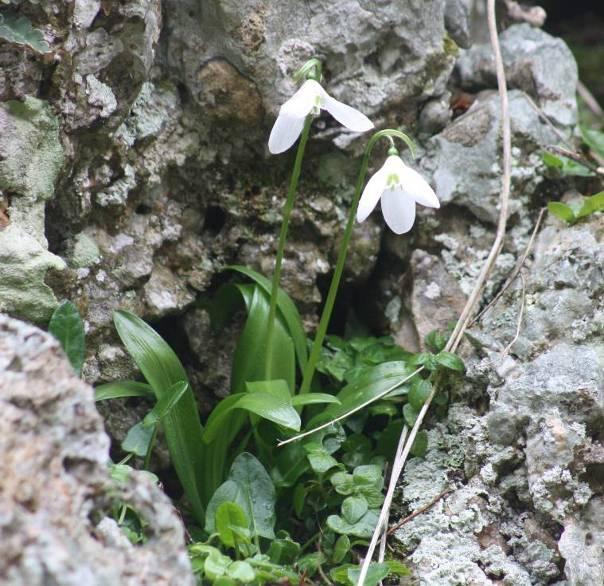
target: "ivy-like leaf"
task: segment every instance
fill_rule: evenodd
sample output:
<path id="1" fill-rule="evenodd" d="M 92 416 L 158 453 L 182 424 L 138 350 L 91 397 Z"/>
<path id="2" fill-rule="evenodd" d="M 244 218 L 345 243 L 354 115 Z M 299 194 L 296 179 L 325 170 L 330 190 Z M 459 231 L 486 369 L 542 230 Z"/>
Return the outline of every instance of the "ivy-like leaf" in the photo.
<path id="1" fill-rule="evenodd" d="M 146 456 L 153 436 L 154 431 L 153 427 L 147 426 L 141 420 L 129 429 L 125 438 L 121 444 L 121 448 L 126 452 L 131 453 L 141 458 Z"/>
<path id="2" fill-rule="evenodd" d="M 447 369 L 462 373 L 465 372 L 465 366 L 462 360 L 457 355 L 450 352 L 444 351 L 440 351 L 435 357 L 436 363 L 441 366 Z"/>
<path id="3" fill-rule="evenodd" d="M 2 12 L 0 15 L 0 38 L 15 44 L 28 46 L 38 53 L 46 53 L 50 52 L 50 47 L 44 38 L 42 31 L 33 28 L 32 23 L 27 17 L 10 12 Z"/>
<path id="4" fill-rule="evenodd" d="M 81 374 L 81 370 L 85 357 L 85 332 L 83 322 L 77 309 L 73 303 L 69 301 L 65 301 L 56 308 L 49 322 L 49 331 L 60 343 L 72 366 L 79 376 Z"/>

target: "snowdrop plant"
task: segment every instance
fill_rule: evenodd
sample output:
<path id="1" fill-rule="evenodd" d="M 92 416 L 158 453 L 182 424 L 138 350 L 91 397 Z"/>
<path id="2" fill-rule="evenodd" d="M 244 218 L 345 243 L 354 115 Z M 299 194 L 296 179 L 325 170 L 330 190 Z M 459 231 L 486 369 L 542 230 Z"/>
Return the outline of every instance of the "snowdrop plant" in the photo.
<path id="1" fill-rule="evenodd" d="M 295 80 L 305 80 L 297 92 L 281 106 L 278 117 L 272 129 L 268 143 L 269 151 L 273 154 L 280 154 L 289 149 L 301 137 L 299 142 L 286 200 L 283 209 L 283 215 L 272 281 L 266 343 L 266 370 L 271 371 L 272 347 L 278 294 L 284 250 L 287 237 L 290 215 L 293 208 L 302 163 L 312 121 L 324 108 L 342 125 L 355 132 L 366 132 L 375 126 L 364 114 L 330 96 L 320 84 L 322 73 L 321 62 L 315 57 L 305 63 L 294 75 Z"/>
<path id="2" fill-rule="evenodd" d="M 422 176 L 403 162 L 396 148 L 391 147 L 386 160 L 382 167 L 370 178 L 360 198 L 356 216 L 358 222 L 363 222 L 374 209 L 379 201 L 384 219 L 389 228 L 396 234 L 403 234 L 410 231 L 415 221 L 415 203 L 425 206 L 439 209 L 440 204 L 436 195 L 430 186 Z"/>
<path id="3" fill-rule="evenodd" d="M 406 165 L 400 157 L 394 143 L 394 137 L 402 140 L 409 148 L 414 159 L 416 154 L 414 142 L 403 132 L 392 129 L 386 129 L 374 133 L 367 145 L 361 165 L 351 206 L 335 269 L 324 308 L 308 362 L 304 372 L 300 394 L 309 392 L 328 326 L 343 271 L 355 220 L 364 221 L 377 204 L 378 200 L 382 198 L 382 212 L 389 227 L 397 234 L 408 232 L 413 225 L 415 218 L 415 202 L 431 207 L 439 207 L 438 199 L 428 183 L 415 171 Z M 367 173 L 370 156 L 376 143 L 385 137 L 390 143 L 387 160 L 379 171 L 374 174 L 361 194 Z"/>

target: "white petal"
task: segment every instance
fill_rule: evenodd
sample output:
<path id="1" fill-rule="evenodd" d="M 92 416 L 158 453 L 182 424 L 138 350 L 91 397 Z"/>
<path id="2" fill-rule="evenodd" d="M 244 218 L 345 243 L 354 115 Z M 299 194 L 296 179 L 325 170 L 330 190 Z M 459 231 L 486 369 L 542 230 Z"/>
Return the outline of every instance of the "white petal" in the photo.
<path id="1" fill-rule="evenodd" d="M 373 123 L 363 114 L 359 111 L 339 101 L 325 93 L 322 100 L 322 107 L 328 111 L 337 121 L 347 128 L 356 132 L 366 132 L 374 127 Z"/>
<path id="2" fill-rule="evenodd" d="M 402 234 L 411 230 L 415 220 L 415 201 L 411 196 L 399 188 L 385 190 L 381 198 L 381 208 L 386 223 L 393 232 L 397 234 Z"/>
<path id="3" fill-rule="evenodd" d="M 384 164 L 369 180 L 365 187 L 361 196 L 357 210 L 356 216 L 357 222 L 363 222 L 375 208 L 385 188 L 386 190 L 388 173 L 385 168 L 387 164 Z"/>
<path id="4" fill-rule="evenodd" d="M 286 114 L 293 117 L 304 118 L 307 116 L 315 105 L 321 105 L 317 102 L 317 98 L 322 98 L 327 95 L 325 91 L 317 81 L 313 80 L 306 80 L 294 95 L 281 106 L 279 114 Z"/>
<path id="5" fill-rule="evenodd" d="M 435 208 L 439 208 L 440 204 L 436 194 L 424 178 L 417 172 L 413 169 L 403 164 L 404 169 L 400 171 L 399 177 L 405 192 L 409 194 L 416 202 L 424 206 Z"/>
<path id="6" fill-rule="evenodd" d="M 292 117 L 286 114 L 280 114 L 277 119 L 271 131 L 268 143 L 269 151 L 273 154 L 279 154 L 289 149 L 296 141 L 300 135 L 304 126 L 305 118 Z"/>

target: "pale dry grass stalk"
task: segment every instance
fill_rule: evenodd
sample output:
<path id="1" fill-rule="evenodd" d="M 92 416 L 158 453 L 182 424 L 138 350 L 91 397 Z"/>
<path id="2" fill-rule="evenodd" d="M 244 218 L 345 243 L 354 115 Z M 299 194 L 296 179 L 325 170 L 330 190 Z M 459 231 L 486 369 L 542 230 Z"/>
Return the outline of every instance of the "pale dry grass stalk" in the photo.
<path id="1" fill-rule="evenodd" d="M 464 333 L 479 301 L 485 284 L 492 270 L 503 245 L 507 223 L 511 182 L 511 128 L 509 112 L 507 88 L 497 29 L 495 9 L 495 0 L 487 0 L 487 17 L 490 39 L 494 56 L 501 107 L 503 159 L 502 188 L 500 194 L 499 218 L 494 242 L 456 326 L 445 347 L 446 351 L 454 352 L 463 338 Z M 393 492 L 418 432 L 437 390 L 435 385 L 419 413 L 416 421 L 405 443 L 404 448 L 394 461 L 388 492 Z M 372 558 L 368 551 L 361 568 L 357 586 L 363 586 Z M 370 543 L 377 543 L 382 527 L 379 522 Z M 386 500 L 379 518 L 389 515 Z"/>

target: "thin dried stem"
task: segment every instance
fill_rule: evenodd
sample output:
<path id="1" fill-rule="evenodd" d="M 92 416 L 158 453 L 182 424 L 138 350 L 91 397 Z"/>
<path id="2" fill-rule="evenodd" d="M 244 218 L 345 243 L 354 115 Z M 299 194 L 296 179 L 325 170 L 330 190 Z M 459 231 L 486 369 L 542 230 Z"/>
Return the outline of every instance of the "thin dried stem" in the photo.
<path id="1" fill-rule="evenodd" d="M 501 360 L 509 353 L 511 349 L 518 339 L 520 335 L 521 328 L 524 315 L 526 296 L 526 281 L 524 276 L 521 271 L 520 276 L 522 284 L 521 296 L 521 300 L 515 335 L 509 344 L 505 347 L 501 353 Z"/>
<path id="2" fill-rule="evenodd" d="M 416 517 L 430 509 L 432 507 L 443 498 L 452 492 L 454 490 L 451 488 L 447 488 L 440 493 L 430 501 L 430 502 L 416 510 L 393 526 L 388 529 L 389 536 Z"/>
<path id="3" fill-rule="evenodd" d="M 579 80 L 577 83 L 577 92 L 586 105 L 596 116 L 600 117 L 604 116 L 604 112 L 598 102 L 594 96 L 586 86 Z"/>
<path id="4" fill-rule="evenodd" d="M 482 319 L 482 318 L 499 300 L 515 280 L 523 267 L 529 254 L 532 249 L 536 236 L 538 232 L 547 208 L 541 208 L 534 227 L 526 247 L 522 255 L 518 261 L 504 284 L 496 295 L 488 304 L 476 317 L 471 320 L 468 327 L 470 327 Z"/>
<path id="5" fill-rule="evenodd" d="M 363 562 L 358 581 L 360 585 L 364 584 L 373 556 L 374 552 L 382 533 L 383 528 L 387 530 L 388 524 L 389 513 L 395 490 L 398 479 L 403 467 L 397 467 L 397 463 L 401 461 L 401 456 L 403 452 L 408 431 L 408 427 L 405 425 L 400 436 L 397 448 L 392 471 L 388 488 L 377 524 Z"/>
<path id="6" fill-rule="evenodd" d="M 511 182 L 511 132 L 507 88 L 497 29 L 495 9 L 495 0 L 487 0 L 487 18 L 491 43 L 494 55 L 501 106 L 502 137 L 503 147 L 503 169 L 499 216 L 495 240 L 455 328 L 444 348 L 448 351 L 455 351 L 463 338 L 464 333 L 481 296 L 483 288 L 494 266 L 503 244 L 507 223 Z M 407 459 L 418 432 L 437 390 L 435 384 L 430 394 L 421 409 L 400 456 L 395 459 L 391 481 L 395 485 Z M 379 521 L 371 541 L 373 542 L 376 532 L 379 538 L 381 528 Z M 356 586 L 363 586 L 364 580 L 362 571 Z M 379 518 L 388 513 L 385 502 Z"/>
<path id="7" fill-rule="evenodd" d="M 278 442 L 277 446 L 280 447 L 313 434 L 334 424 L 346 418 L 363 409 L 369 405 L 384 397 L 403 384 L 424 370 L 424 367 L 420 367 L 409 375 L 398 381 L 384 391 L 375 396 L 342 415 L 308 431 Z"/>

